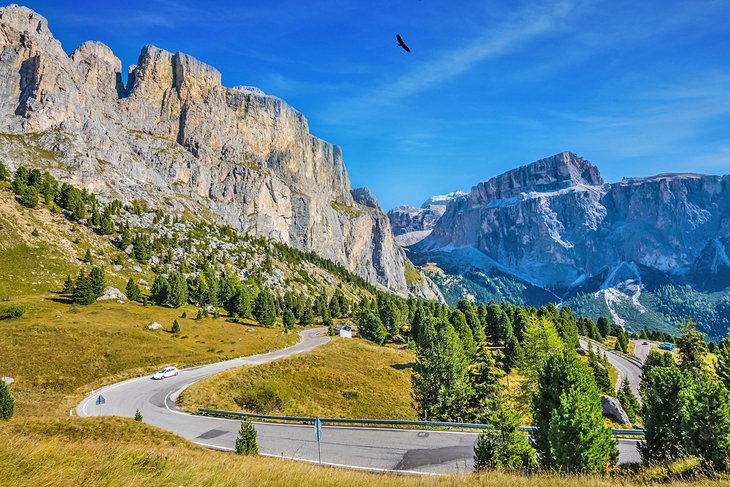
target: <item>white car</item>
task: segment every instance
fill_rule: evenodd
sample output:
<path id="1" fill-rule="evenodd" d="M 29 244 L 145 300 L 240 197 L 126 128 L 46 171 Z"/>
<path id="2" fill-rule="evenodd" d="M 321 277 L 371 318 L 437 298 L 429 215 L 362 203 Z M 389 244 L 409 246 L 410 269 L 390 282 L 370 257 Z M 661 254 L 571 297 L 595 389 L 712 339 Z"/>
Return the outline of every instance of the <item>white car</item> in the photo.
<path id="1" fill-rule="evenodd" d="M 161 370 L 153 375 L 151 379 L 159 380 L 170 377 L 176 376 L 180 373 L 176 367 L 166 367 Z"/>

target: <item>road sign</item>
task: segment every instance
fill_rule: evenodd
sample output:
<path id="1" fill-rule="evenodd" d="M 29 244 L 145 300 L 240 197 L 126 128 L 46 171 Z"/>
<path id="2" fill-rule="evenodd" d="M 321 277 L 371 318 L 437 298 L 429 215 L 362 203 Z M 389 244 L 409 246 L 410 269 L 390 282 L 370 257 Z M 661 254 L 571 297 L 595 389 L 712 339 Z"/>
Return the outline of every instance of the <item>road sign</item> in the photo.
<path id="1" fill-rule="evenodd" d="M 94 403 L 98 406 L 100 406 L 106 403 L 106 401 L 102 394 L 97 397 L 96 403 Z"/>

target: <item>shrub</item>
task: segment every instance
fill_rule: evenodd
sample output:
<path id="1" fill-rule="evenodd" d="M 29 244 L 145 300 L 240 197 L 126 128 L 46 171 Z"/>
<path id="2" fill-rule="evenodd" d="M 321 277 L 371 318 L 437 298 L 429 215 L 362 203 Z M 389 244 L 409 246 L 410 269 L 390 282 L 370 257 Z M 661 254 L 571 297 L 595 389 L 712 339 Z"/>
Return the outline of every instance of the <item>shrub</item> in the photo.
<path id="1" fill-rule="evenodd" d="M 0 308 L 0 320 L 10 319 L 17 318 L 21 317 L 25 311 L 25 307 L 21 305 L 16 304 L 13 304 Z"/>
<path id="2" fill-rule="evenodd" d="M 235 445 L 235 453 L 241 455 L 258 455 L 257 438 L 257 433 L 254 427 L 249 420 L 245 419 L 241 423 L 241 427 Z"/>
<path id="3" fill-rule="evenodd" d="M 283 409 L 286 403 L 286 400 L 282 393 L 270 384 L 258 384 L 250 386 L 243 391 L 239 397 L 234 400 L 241 408 L 255 413 L 266 414 L 278 409 Z"/>
<path id="4" fill-rule="evenodd" d="M 171 331 L 174 334 L 178 334 L 180 331 L 180 327 L 178 321 L 175 319 L 172 326 Z"/>

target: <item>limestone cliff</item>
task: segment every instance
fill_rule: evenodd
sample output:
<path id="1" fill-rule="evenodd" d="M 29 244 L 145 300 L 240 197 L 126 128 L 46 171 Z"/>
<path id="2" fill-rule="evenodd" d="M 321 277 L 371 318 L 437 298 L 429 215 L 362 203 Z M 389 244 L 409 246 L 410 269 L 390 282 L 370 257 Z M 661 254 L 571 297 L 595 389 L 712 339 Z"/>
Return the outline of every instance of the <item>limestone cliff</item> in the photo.
<path id="1" fill-rule="evenodd" d="M 245 231 L 270 237 L 339 262 L 360 275 L 398 293 L 406 294 L 405 256 L 394 240 L 386 215 L 373 203 L 353 198 L 340 148 L 311 135 L 305 117 L 281 100 L 250 87 L 222 87 L 219 71 L 185 54 L 168 52 L 150 45 L 142 49 L 137 65 L 129 67 L 126 87 L 122 81 L 122 64 L 109 48 L 98 42 L 85 42 L 69 56 L 52 35 L 44 18 L 27 8 L 11 5 L 0 11 L 0 159 L 12 168 L 22 161 L 47 166 L 55 176 L 105 195 L 128 201 L 135 197 L 223 222 Z"/>

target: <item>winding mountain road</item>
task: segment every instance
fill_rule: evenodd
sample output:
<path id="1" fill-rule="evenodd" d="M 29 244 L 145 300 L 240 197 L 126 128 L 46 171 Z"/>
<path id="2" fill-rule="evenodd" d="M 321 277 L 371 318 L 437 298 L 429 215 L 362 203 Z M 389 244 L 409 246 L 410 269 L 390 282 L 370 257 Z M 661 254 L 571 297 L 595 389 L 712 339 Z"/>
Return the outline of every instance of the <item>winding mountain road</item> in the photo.
<path id="1" fill-rule="evenodd" d="M 628 379 L 632 390 L 637 399 L 641 402 L 640 390 L 639 392 L 640 380 L 642 371 L 641 362 L 637 359 L 628 358 L 592 340 L 581 338 L 580 343 L 581 347 L 587 349 L 589 344 L 595 349 L 598 348 L 605 354 L 608 361 L 618 371 L 618 379 L 616 387 L 620 387 L 622 381 L 624 377 Z"/>
<path id="2" fill-rule="evenodd" d="M 178 410 L 174 402 L 183 389 L 204 378 L 231 368 L 248 364 L 261 364 L 307 351 L 327 342 L 329 338 L 319 334 L 325 329 L 313 329 L 300 333 L 300 342 L 293 346 L 270 353 L 231 360 L 214 364 L 181 370 L 178 376 L 158 381 L 152 380 L 147 376 L 129 380 L 97 390 L 82 401 L 75 409 L 80 417 L 106 415 L 133 417 L 137 409 L 143 414 L 144 422 L 172 432 L 208 448 L 232 451 L 241 421 L 191 415 Z M 473 446 L 478 433 L 455 431 L 432 431 L 386 428 L 323 426 L 321 452 L 323 464 L 373 471 L 428 474 L 471 472 L 473 468 Z M 318 453 L 312 425 L 260 423 L 255 424 L 259 451 L 263 455 L 318 463 Z M 620 462 L 639 462 L 635 440 L 618 440 Z M 101 393 L 106 403 L 98 407 L 96 403 Z"/>

